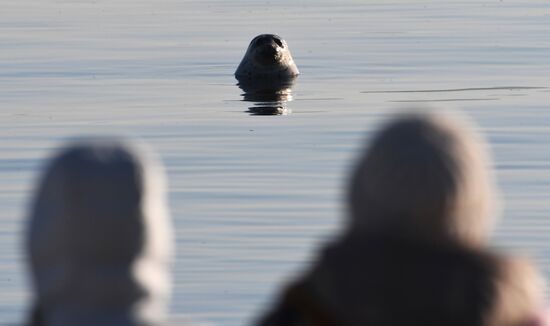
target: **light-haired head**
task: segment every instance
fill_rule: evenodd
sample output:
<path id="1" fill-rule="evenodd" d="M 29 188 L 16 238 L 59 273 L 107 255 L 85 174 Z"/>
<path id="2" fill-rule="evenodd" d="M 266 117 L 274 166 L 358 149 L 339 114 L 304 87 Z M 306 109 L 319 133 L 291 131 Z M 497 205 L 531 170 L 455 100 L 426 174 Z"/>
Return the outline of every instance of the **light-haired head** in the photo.
<path id="1" fill-rule="evenodd" d="M 493 223 L 493 212 L 495 195 L 490 164 L 485 145 L 465 118 L 449 112 L 441 113 L 423 111 L 398 114 L 386 123 L 376 135 L 355 168 L 351 181 L 350 196 L 351 229 L 355 232 L 386 234 L 393 236 L 419 237 L 429 241 L 446 241 L 457 242 L 475 246 L 485 242 Z"/>
<path id="2" fill-rule="evenodd" d="M 99 325 L 115 324 L 134 325 L 157 324 L 165 319 L 168 305 L 170 284 L 169 268 L 171 249 L 171 230 L 165 195 L 164 173 L 160 164 L 152 153 L 136 143 L 114 138 L 102 138 L 77 141 L 61 149 L 47 167 L 37 190 L 31 211 L 28 231 L 27 247 L 36 297 L 36 311 L 45 324 L 66 325 Z"/>

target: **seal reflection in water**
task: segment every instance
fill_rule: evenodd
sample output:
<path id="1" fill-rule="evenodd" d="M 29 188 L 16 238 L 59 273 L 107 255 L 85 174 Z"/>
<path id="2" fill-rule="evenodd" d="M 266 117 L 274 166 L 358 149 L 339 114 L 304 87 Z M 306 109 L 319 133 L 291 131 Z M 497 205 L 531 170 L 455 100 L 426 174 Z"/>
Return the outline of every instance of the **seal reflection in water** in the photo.
<path id="1" fill-rule="evenodd" d="M 286 107 L 286 102 L 292 101 L 292 88 L 295 80 L 299 73 L 297 66 L 296 66 L 285 41 L 277 35 L 271 34 L 263 34 L 254 38 L 251 42 L 244 56 L 235 73 L 235 76 L 238 81 L 238 85 L 244 92 L 243 97 L 243 101 L 254 102 L 254 106 L 249 108 L 250 113 L 256 115 L 275 115 L 288 114 L 289 110 Z"/>

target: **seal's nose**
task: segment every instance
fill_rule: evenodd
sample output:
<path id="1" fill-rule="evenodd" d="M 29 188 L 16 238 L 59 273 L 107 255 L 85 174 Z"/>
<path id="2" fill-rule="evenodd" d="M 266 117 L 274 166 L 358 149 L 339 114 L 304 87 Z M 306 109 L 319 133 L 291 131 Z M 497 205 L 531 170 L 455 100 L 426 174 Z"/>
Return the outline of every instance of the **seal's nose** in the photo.
<path id="1" fill-rule="evenodd" d="M 277 55 L 278 51 L 278 49 L 276 47 L 272 46 L 267 46 L 261 51 L 263 54 L 263 55 L 271 57 L 275 57 Z"/>
<path id="2" fill-rule="evenodd" d="M 274 45 L 268 44 L 264 46 L 257 53 L 257 57 L 256 57 L 258 62 L 264 65 L 270 65 L 275 63 L 280 59 L 279 48 Z"/>

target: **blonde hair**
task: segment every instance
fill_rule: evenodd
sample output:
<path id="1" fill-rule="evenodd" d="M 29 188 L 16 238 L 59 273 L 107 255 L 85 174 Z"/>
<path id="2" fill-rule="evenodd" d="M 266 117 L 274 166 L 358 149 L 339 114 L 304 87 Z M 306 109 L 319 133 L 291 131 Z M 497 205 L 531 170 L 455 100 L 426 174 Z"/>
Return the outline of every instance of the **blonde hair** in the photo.
<path id="1" fill-rule="evenodd" d="M 420 113 L 407 113 L 398 115 L 392 119 L 377 133 L 357 165 L 351 179 L 350 198 L 351 227 L 354 231 L 363 232 L 390 233 L 398 236 L 403 235 L 426 238 L 426 240 L 439 239 L 474 245 L 478 245 L 484 242 L 493 224 L 493 210 L 495 201 L 493 180 L 484 143 L 468 124 L 465 119 L 449 113 L 444 114 L 424 111 Z"/>

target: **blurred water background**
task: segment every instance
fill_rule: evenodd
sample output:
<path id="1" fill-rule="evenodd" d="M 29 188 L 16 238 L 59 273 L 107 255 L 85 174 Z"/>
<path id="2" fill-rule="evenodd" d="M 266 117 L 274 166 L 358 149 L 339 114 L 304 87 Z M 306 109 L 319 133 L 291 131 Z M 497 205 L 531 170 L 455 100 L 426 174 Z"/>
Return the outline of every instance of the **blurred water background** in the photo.
<path id="1" fill-rule="evenodd" d="M 23 320 L 31 300 L 22 247 L 26 213 L 33 189 L 45 159 L 64 141 L 81 134 L 122 134 L 143 138 L 161 154 L 169 176 L 169 191 L 177 241 L 172 315 L 185 315 L 223 325 L 250 324 L 275 294 L 278 287 L 315 257 L 315 248 L 336 233 L 343 219 L 346 178 L 354 156 L 379 122 L 398 108 L 430 106 L 459 108 L 475 119 L 490 142 L 505 206 L 492 243 L 534 257 L 550 278 L 550 3 L 546 1 L 403 1 L 167 1 L 120 0 L 64 1 L 2 0 L 0 14 L 0 321 L 18 323 Z M 232 75 L 251 39 L 259 33 L 277 33 L 286 39 L 302 74 L 295 85 L 284 116 L 251 116 Z"/>

